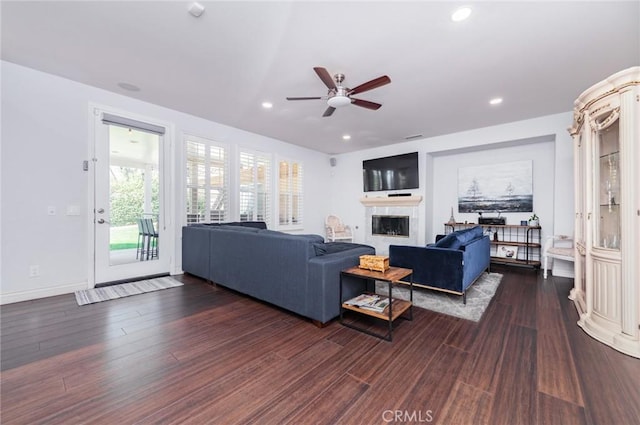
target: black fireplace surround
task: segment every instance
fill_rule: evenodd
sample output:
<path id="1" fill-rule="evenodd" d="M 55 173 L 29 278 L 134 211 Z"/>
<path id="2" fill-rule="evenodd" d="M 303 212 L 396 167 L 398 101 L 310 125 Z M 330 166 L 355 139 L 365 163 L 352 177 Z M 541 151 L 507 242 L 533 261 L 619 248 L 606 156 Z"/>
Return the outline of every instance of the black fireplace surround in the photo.
<path id="1" fill-rule="evenodd" d="M 409 237 L 409 216 L 383 215 L 372 215 L 372 235 L 390 236 L 399 237 Z"/>

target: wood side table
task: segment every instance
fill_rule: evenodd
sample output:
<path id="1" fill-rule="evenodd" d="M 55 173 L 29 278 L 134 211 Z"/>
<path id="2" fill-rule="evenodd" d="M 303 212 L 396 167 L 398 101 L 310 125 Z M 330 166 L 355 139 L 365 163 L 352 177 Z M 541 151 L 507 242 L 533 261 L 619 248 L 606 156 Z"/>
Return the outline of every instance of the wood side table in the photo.
<path id="1" fill-rule="evenodd" d="M 405 312 L 409 311 L 409 318 L 403 317 L 408 320 L 413 320 L 413 270 L 404 268 L 395 267 L 391 267 L 384 272 L 372 271 L 355 266 L 341 271 L 340 278 L 340 324 L 388 341 L 392 341 L 393 321 L 404 314 Z M 374 288 L 376 280 L 388 283 L 388 297 L 391 301 L 384 311 L 379 312 L 344 303 L 348 300 L 343 300 L 343 276 L 352 276 L 374 282 Z M 387 321 L 388 323 L 388 331 L 386 335 L 381 335 L 353 324 L 344 322 L 343 317 L 344 310 L 348 310 Z M 410 300 L 394 299 L 392 295 L 392 291 L 393 285 L 409 276 L 411 276 L 409 285 L 410 295 Z"/>

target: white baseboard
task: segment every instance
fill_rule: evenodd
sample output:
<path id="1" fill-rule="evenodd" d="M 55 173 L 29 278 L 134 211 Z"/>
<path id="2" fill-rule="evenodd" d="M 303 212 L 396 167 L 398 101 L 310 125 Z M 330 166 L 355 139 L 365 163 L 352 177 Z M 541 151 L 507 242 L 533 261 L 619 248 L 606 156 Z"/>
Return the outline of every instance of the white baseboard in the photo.
<path id="1" fill-rule="evenodd" d="M 553 270 L 552 275 L 558 277 L 572 278 L 572 280 L 575 276 L 573 272 L 574 271 L 567 271 Z"/>
<path id="2" fill-rule="evenodd" d="M 574 262 L 565 261 L 554 259 L 552 266 L 552 272 L 553 276 L 569 278 L 574 278 Z"/>
<path id="3" fill-rule="evenodd" d="M 88 289 L 88 282 L 81 282 L 83 283 L 78 283 L 59 286 L 19 292 L 5 293 L 0 294 L 0 305 L 2 305 L 31 300 L 66 294 L 72 293 L 78 290 Z"/>

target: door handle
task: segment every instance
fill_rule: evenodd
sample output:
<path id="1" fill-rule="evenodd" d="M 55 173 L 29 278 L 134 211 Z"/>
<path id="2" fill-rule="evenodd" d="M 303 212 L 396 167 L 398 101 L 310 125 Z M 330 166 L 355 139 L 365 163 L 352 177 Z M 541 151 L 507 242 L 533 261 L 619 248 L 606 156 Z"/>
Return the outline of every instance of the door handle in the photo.
<path id="1" fill-rule="evenodd" d="M 100 224 L 109 223 L 109 222 L 101 218 L 97 220 L 97 223 Z"/>
<path id="2" fill-rule="evenodd" d="M 104 213 L 105 210 L 103 208 L 99 208 L 97 211 L 97 213 L 101 214 Z"/>

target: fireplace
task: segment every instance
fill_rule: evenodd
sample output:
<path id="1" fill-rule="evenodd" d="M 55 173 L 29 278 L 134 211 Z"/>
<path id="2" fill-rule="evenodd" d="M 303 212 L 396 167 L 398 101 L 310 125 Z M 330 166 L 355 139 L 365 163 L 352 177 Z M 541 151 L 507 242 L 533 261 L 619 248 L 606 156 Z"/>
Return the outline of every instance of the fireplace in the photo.
<path id="1" fill-rule="evenodd" d="M 388 255 L 389 245 L 399 245 L 414 246 L 418 244 L 419 218 L 419 205 L 423 199 L 419 195 L 390 197 L 382 196 L 360 198 L 360 202 L 365 206 L 365 244 L 375 247 L 376 255 Z M 390 222 L 394 222 L 392 228 Z"/>
<path id="2" fill-rule="evenodd" d="M 390 215 L 372 215 L 372 235 L 380 235 L 398 237 L 404 237 L 408 238 L 410 234 L 409 230 L 410 218 L 409 216 Z"/>

